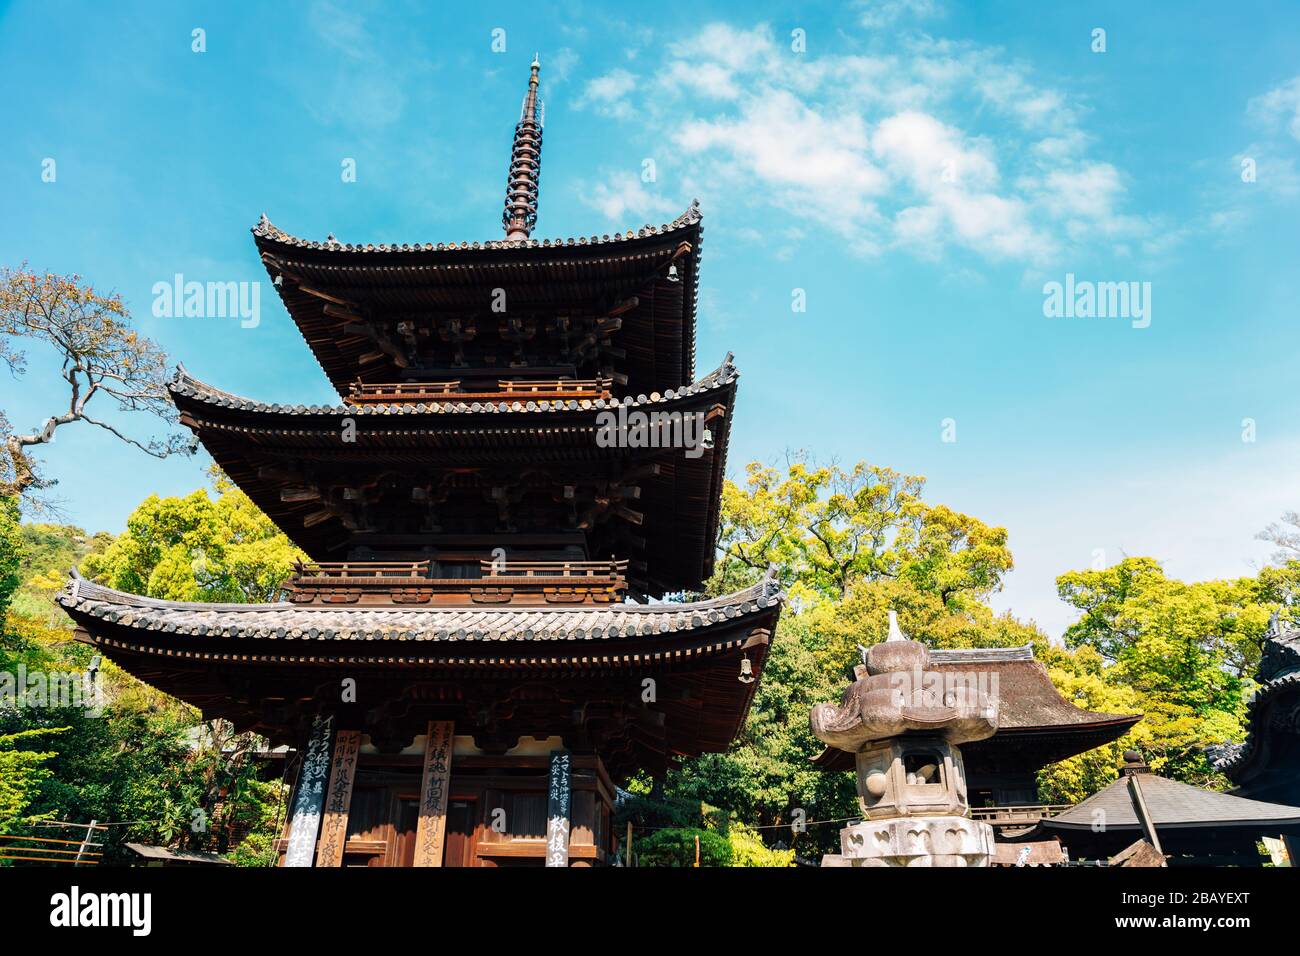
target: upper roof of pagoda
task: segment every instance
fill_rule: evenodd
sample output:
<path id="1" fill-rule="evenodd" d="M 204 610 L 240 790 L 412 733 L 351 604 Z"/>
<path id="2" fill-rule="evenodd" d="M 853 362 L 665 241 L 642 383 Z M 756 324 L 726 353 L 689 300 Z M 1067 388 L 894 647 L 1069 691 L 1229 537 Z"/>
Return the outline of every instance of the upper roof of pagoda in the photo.
<path id="1" fill-rule="evenodd" d="M 610 234 L 549 239 L 531 238 L 538 212 L 543 120 L 538 61 L 534 59 L 513 140 L 502 220 L 505 238 L 435 243 L 343 243 L 330 234 L 323 242 L 301 239 L 275 226 L 264 214 L 252 230 L 261 258 L 290 315 L 340 396 L 356 385 L 494 378 L 607 379 L 633 394 L 680 388 L 694 379 L 695 318 L 702 225 L 697 201 L 673 222 Z"/>
<path id="2" fill-rule="evenodd" d="M 341 396 L 351 383 L 445 377 L 460 368 L 499 374 L 526 374 L 531 366 L 544 374 L 593 375 L 612 370 L 633 392 L 678 387 L 693 380 L 698 269 L 702 230 L 699 206 L 695 204 L 673 222 L 604 236 L 449 243 L 360 244 L 306 241 L 287 234 L 264 217 L 253 230 L 258 249 L 288 312 Z M 522 331 L 510 323 L 528 323 L 526 344 L 509 337 Z M 590 334 L 592 346 L 580 353 L 574 345 Z"/>

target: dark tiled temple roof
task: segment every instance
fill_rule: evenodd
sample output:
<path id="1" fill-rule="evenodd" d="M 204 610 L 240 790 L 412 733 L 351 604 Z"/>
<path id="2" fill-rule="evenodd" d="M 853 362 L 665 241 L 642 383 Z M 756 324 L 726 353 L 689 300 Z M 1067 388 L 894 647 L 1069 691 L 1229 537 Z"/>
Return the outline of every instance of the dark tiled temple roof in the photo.
<path id="1" fill-rule="evenodd" d="M 658 226 L 647 224 L 637 229 L 600 235 L 543 239 L 508 240 L 508 239 L 438 243 L 343 243 L 331 236 L 324 241 L 316 241 L 299 238 L 277 227 L 263 214 L 252 230 L 255 237 L 291 247 L 339 253 L 397 253 L 420 252 L 483 251 L 521 249 L 567 248 L 616 244 L 672 233 L 699 223 L 702 218 L 698 200 L 693 200 L 688 209 L 671 222 Z"/>
<path id="2" fill-rule="evenodd" d="M 334 607 L 283 603 L 261 604 L 215 604 L 169 601 L 125 593 L 86 580 L 75 572 L 57 601 L 82 625 L 108 624 L 164 638 L 168 635 L 274 641 L 504 642 L 581 641 L 597 642 L 629 638 L 660 638 L 686 632 L 702 632 L 719 625 L 778 611 L 783 596 L 773 573 L 743 591 L 713 599 L 687 603 L 621 604 L 604 607 L 576 606 L 537 607 L 477 606 Z"/>
<path id="3" fill-rule="evenodd" d="M 650 594 L 695 589 L 712 573 L 733 407 L 739 374 L 729 355 L 715 371 L 685 388 L 624 398 L 397 405 L 285 405 L 262 402 L 218 390 L 180 371 L 169 387 L 184 424 L 193 430 L 219 465 L 285 533 L 316 560 L 330 560 L 350 538 L 333 520 L 308 526 L 305 519 L 318 505 L 282 499 L 283 480 L 265 473 L 262 465 L 309 458 L 321 471 L 416 466 L 430 474 L 490 461 L 533 466 L 539 463 L 652 462 L 660 471 L 639 480 L 644 489 L 638 507 L 644 514 L 646 577 Z M 707 413 L 719 405 L 726 411 L 708 424 L 713 446 L 690 458 L 679 448 L 603 447 L 598 440 L 602 414 L 622 408 L 628 412 Z M 339 442 L 344 419 L 354 420 L 358 442 L 348 446 Z"/>
<path id="4" fill-rule="evenodd" d="M 1245 799 L 1228 794 L 1205 790 L 1149 773 L 1137 774 L 1147 808 L 1157 829 L 1172 827 L 1218 827 L 1267 823 L 1283 825 L 1300 825 L 1300 808 Z M 1107 830 L 1122 829 L 1139 830 L 1141 825 L 1134 807 L 1127 776 L 1122 776 L 1112 784 L 1063 813 L 1044 819 L 1040 825 L 1045 829 L 1077 829 L 1092 830 L 1101 819 Z"/>
<path id="5" fill-rule="evenodd" d="M 338 320 L 327 314 L 327 302 L 347 302 L 384 313 L 406 310 L 427 316 L 476 314 L 493 288 L 510 288 L 512 308 L 525 312 L 559 314 L 596 312 L 635 295 L 640 302 L 624 316 L 619 341 L 627 353 L 625 371 L 634 390 L 684 385 L 694 378 L 698 273 L 703 231 L 698 203 L 694 203 L 673 222 L 600 236 L 451 243 L 341 243 L 331 237 L 322 243 L 289 235 L 264 217 L 253 229 L 255 242 L 288 312 L 341 396 L 358 377 L 367 382 L 395 382 L 398 371 L 385 362 L 361 363 L 369 345 L 340 341 Z M 667 281 L 664 273 L 671 261 L 677 265 L 677 281 Z"/>
<path id="6" fill-rule="evenodd" d="M 1264 738 L 1271 733 L 1282 734 L 1281 728 L 1270 725 L 1269 714 L 1283 706 L 1284 699 L 1293 700 L 1300 698 L 1300 627 L 1283 628 L 1275 622 L 1265 643 L 1257 677 L 1261 686 L 1249 703 L 1246 716 L 1247 739 L 1242 744 L 1227 744 L 1205 748 L 1216 770 L 1239 782 L 1250 765 L 1262 758 L 1261 751 L 1265 750 Z"/>
<path id="7" fill-rule="evenodd" d="M 729 353 L 719 367 L 696 382 L 681 388 L 616 399 L 571 399 L 559 401 L 463 402 L 348 405 L 292 405 L 262 402 L 220 390 L 193 377 L 180 367 L 167 387 L 183 410 L 187 398 L 205 405 L 248 412 L 302 416 L 327 416 L 344 417 L 441 415 L 454 414 L 505 414 L 613 410 L 621 405 L 633 408 L 667 405 L 735 384 L 740 375 Z"/>

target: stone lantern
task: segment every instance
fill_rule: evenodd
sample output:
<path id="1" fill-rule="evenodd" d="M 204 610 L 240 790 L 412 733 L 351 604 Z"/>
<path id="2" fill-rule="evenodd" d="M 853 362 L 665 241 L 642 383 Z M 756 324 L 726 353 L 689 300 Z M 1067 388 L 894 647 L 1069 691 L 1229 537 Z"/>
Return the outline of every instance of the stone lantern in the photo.
<path id="1" fill-rule="evenodd" d="M 992 736 L 997 728 L 998 703 L 996 689 L 985 686 L 986 674 L 929 670 L 929 648 L 902 635 L 893 610 L 889 612 L 889 639 L 863 652 L 863 663 L 855 667 L 855 681 L 844 693 L 841 705 L 818 704 L 810 712 L 811 731 L 824 743 L 855 755 L 858 794 L 864 820 L 841 830 L 841 854 L 824 856 L 822 866 L 987 866 L 993 850 L 993 829 L 987 824 L 969 819 L 964 769 L 958 745 Z"/>

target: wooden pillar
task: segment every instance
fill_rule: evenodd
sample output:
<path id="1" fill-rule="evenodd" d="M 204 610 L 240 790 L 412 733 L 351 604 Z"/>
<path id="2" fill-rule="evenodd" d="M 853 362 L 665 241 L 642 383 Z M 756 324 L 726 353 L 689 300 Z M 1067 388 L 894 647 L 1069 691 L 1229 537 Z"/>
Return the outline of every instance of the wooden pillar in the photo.
<path id="1" fill-rule="evenodd" d="M 564 750 L 554 750 L 550 755 L 548 790 L 548 812 L 546 862 L 546 867 L 567 867 L 569 863 L 569 853 L 571 793 L 571 758 L 569 752 Z"/>
<path id="2" fill-rule="evenodd" d="M 337 733 L 328 787 L 325 794 L 324 813 L 316 863 L 317 867 L 340 867 L 343 863 L 350 803 L 356 771 L 361 732 L 353 730 L 344 730 Z"/>
<path id="3" fill-rule="evenodd" d="M 430 721 L 428 727 L 423 769 L 414 861 L 415 867 L 441 867 L 443 860 L 449 783 L 454 737 L 454 721 Z"/>
<path id="4" fill-rule="evenodd" d="M 290 827 L 290 834 L 284 862 L 284 867 L 312 867 L 325 795 L 326 781 L 329 770 L 330 742 L 333 720 L 331 716 L 317 716 L 314 720 L 295 795 Z"/>

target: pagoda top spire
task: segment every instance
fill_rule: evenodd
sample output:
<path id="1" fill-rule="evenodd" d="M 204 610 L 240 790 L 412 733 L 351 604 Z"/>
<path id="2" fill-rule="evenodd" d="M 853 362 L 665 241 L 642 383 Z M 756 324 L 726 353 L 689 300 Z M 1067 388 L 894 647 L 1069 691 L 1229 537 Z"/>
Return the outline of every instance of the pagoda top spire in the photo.
<path id="1" fill-rule="evenodd" d="M 519 121 L 516 126 L 509 170 L 503 222 L 507 240 L 523 240 L 528 238 L 535 224 L 537 215 L 542 131 L 544 120 L 544 104 L 539 94 L 539 58 L 536 53 L 530 68 L 528 88 L 523 100 Z"/>

